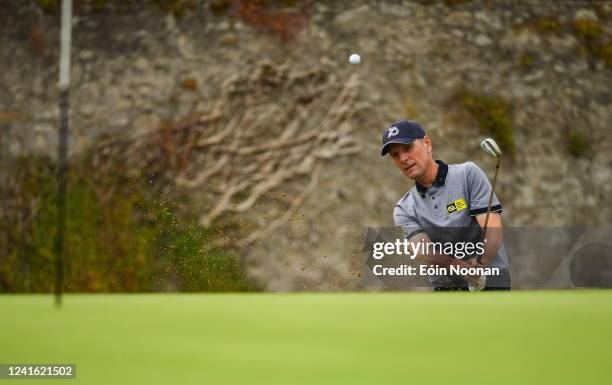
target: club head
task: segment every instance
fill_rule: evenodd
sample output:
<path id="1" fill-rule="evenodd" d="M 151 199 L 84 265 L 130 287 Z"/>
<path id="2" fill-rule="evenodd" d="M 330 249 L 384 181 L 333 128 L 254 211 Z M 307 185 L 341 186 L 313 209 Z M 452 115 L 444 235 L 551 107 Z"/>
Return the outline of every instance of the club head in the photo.
<path id="1" fill-rule="evenodd" d="M 481 148 L 487 153 L 492 156 L 498 159 L 501 155 L 501 151 L 499 147 L 495 141 L 491 138 L 485 138 L 481 143 Z"/>

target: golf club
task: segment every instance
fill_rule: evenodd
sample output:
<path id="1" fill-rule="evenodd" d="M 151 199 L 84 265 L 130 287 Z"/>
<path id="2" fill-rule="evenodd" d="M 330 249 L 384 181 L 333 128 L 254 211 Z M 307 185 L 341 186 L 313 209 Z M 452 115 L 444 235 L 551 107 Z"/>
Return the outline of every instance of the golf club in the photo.
<path id="1" fill-rule="evenodd" d="M 491 207 L 494 192 L 496 184 L 497 177 L 500 166 L 501 160 L 501 151 L 494 139 L 490 138 L 485 138 L 481 143 L 481 148 L 488 154 L 492 156 L 497 159 L 496 167 L 491 190 L 489 197 L 483 233 L 483 240 L 486 239 L 487 228 Z"/>

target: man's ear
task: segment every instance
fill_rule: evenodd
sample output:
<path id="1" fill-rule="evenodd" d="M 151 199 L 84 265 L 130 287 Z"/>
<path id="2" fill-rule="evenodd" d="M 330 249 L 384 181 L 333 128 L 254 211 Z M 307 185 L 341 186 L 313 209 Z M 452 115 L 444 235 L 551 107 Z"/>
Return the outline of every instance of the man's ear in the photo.
<path id="1" fill-rule="evenodd" d="M 423 143 L 426 145 L 428 153 L 430 153 L 431 155 L 432 149 L 432 145 L 431 140 L 429 136 L 425 135 L 423 138 Z"/>

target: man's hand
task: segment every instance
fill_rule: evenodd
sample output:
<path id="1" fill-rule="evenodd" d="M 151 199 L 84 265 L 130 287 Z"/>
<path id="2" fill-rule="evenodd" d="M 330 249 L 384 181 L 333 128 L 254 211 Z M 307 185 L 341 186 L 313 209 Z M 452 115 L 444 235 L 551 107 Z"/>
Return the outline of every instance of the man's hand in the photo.
<path id="1" fill-rule="evenodd" d="M 457 265 L 463 268 L 484 267 L 484 265 L 478 262 L 476 257 L 468 260 L 457 259 L 453 256 L 430 253 L 430 254 L 421 253 L 414 256 L 419 261 L 432 265 L 436 265 L 444 267 L 452 265 Z M 468 282 L 468 286 L 476 288 L 478 290 L 482 290 L 486 282 L 485 277 L 475 276 L 462 276 Z M 411 242 L 422 242 L 427 243 L 431 241 L 427 234 L 423 233 L 418 233 L 409 240 Z"/>
<path id="2" fill-rule="evenodd" d="M 486 277 L 479 275 L 466 275 L 462 277 L 468 282 L 468 286 L 470 291 L 479 291 L 483 290 L 486 285 Z M 468 260 L 458 260 L 459 266 L 465 268 L 472 268 L 485 267 L 477 261 L 477 258 L 472 258 Z"/>
<path id="3" fill-rule="evenodd" d="M 470 292 L 477 291 L 482 291 L 486 286 L 486 276 L 482 275 L 480 276 L 476 276 L 478 277 L 478 281 L 474 284 L 468 284 L 468 288 Z"/>

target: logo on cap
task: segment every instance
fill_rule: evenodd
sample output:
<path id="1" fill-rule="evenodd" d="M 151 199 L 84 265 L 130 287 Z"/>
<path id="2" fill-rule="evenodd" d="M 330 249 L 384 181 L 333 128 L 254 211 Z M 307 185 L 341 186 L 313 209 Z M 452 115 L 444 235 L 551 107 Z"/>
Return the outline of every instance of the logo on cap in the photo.
<path id="1" fill-rule="evenodd" d="M 388 129 L 388 133 L 387 138 L 389 138 L 395 136 L 399 133 L 399 129 L 397 127 L 393 126 Z"/>

